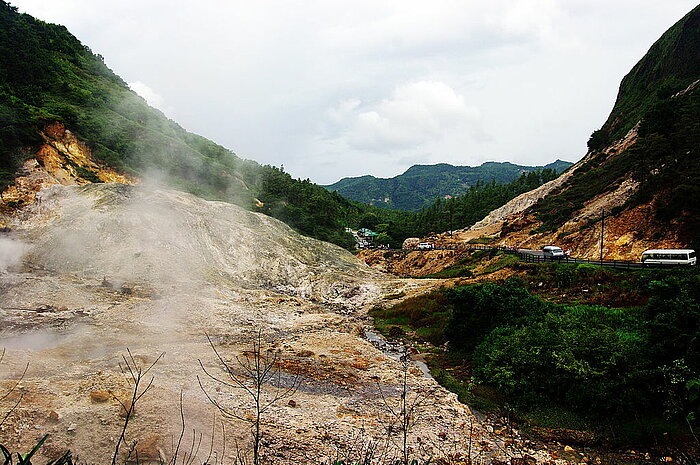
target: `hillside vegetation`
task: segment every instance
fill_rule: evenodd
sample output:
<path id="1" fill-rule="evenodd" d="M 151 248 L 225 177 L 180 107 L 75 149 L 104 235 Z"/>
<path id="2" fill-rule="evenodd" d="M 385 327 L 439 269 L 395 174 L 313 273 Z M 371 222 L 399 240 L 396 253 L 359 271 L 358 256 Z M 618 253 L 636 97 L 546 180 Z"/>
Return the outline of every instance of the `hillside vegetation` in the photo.
<path id="1" fill-rule="evenodd" d="M 544 169 L 551 169 L 559 173 L 571 166 L 570 162 L 558 160 L 545 166 L 523 166 L 510 163 L 488 162 L 476 167 L 464 166 L 455 166 L 444 163 L 433 165 L 414 165 L 400 175 L 390 178 L 377 178 L 370 175 L 344 179 L 325 187 L 332 191 L 336 191 L 348 198 L 360 202 L 393 209 L 416 211 L 430 206 L 438 198 L 462 195 L 475 185 L 492 183 L 505 184 L 513 181 L 523 174 Z"/>
<path id="2" fill-rule="evenodd" d="M 462 399 L 480 408 L 516 407 L 520 416 L 540 423 L 566 428 L 587 425 L 603 436 L 611 434 L 599 425 L 601 420 L 613 424 L 619 439 L 648 441 L 651 437 L 661 441 L 664 432 L 689 434 L 698 426 L 700 374 L 700 298 L 697 274 L 693 270 L 618 272 L 588 265 L 516 264 L 509 265 L 520 276 L 496 283 L 464 285 L 409 299 L 391 307 L 372 310 L 379 328 L 389 335 L 408 334 L 413 340 L 430 342 L 437 347 L 449 342 L 447 351 L 432 349 L 431 366 L 439 380 L 460 394 Z"/>
<path id="3" fill-rule="evenodd" d="M 388 245 L 394 248 L 401 248 L 403 240 L 409 237 L 422 237 L 433 233 L 470 227 L 492 210 L 499 207 L 518 195 L 533 189 L 558 176 L 556 170 L 548 169 L 524 173 L 515 180 L 505 184 L 478 182 L 461 195 L 450 199 L 437 198 L 431 205 L 417 212 L 394 211 L 375 207 L 365 207 L 367 211 L 360 218 L 359 225 L 381 233 L 375 242 Z"/>
<path id="4" fill-rule="evenodd" d="M 622 81 L 614 108 L 604 126 L 593 133 L 589 141 L 589 153 L 572 170 L 562 185 L 549 192 L 528 209 L 509 218 L 501 231 L 502 240 L 532 248 L 541 243 L 556 242 L 581 254 L 589 254 L 596 246 L 600 232 L 598 221 L 603 214 L 609 219 L 605 240 L 608 253 L 618 258 L 636 257 L 643 248 L 674 247 L 700 247 L 700 223 L 698 219 L 700 200 L 700 160 L 698 150 L 700 146 L 700 56 L 697 52 L 700 45 L 700 7 L 696 7 L 667 31 L 660 38 Z"/>
<path id="5" fill-rule="evenodd" d="M 42 141 L 38 133 L 49 123 L 59 121 L 89 146 L 99 160 L 123 172 L 140 177 L 155 173 L 173 187 L 210 199 L 227 201 L 282 219 L 302 233 L 348 247 L 352 246 L 352 238 L 343 231 L 344 221 L 357 217 L 362 210 L 340 196 L 308 181 L 296 180 L 279 169 L 239 158 L 231 151 L 203 137 L 188 132 L 157 110 L 149 106 L 106 66 L 102 57 L 91 52 L 63 26 L 45 23 L 26 14 L 20 14 L 14 6 L 0 0 L 0 192 L 12 182 L 20 166 Z"/>

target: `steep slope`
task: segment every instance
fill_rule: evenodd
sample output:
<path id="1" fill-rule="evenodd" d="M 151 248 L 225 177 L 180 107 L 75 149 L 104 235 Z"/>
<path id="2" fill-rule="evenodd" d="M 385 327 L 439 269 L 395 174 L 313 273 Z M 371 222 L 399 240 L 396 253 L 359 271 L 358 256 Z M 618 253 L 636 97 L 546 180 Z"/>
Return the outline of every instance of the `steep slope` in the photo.
<path id="1" fill-rule="evenodd" d="M 511 182 L 522 174 L 548 168 L 561 172 L 572 165 L 568 162 L 558 160 L 545 166 L 523 166 L 510 163 L 488 162 L 476 167 L 464 166 L 455 166 L 445 163 L 433 165 L 414 165 L 400 175 L 390 178 L 377 178 L 369 175 L 351 178 L 346 178 L 325 187 L 353 200 L 378 206 L 403 210 L 416 211 L 428 206 L 438 198 L 460 195 L 479 182 L 496 182 L 500 184 Z"/>
<path id="2" fill-rule="evenodd" d="M 193 193 L 207 199 L 227 201 L 280 218 L 305 234 L 347 246 L 353 242 L 344 233 L 340 219 L 359 214 L 356 206 L 312 183 L 295 180 L 281 170 L 239 158 L 231 151 L 205 138 L 188 132 L 150 106 L 106 66 L 102 57 L 94 54 L 62 26 L 45 23 L 26 14 L 19 14 L 15 8 L 0 0 L 0 194 L 25 172 L 42 163 L 41 149 L 47 145 L 45 135 L 58 125 L 67 130 L 82 147 L 80 151 L 93 161 L 85 165 L 59 147 L 55 147 L 64 163 L 46 167 L 49 177 L 62 184 L 80 183 L 102 180 L 98 172 L 109 168 L 133 181 L 145 177 L 155 177 L 169 186 Z M 0 201 L 0 208 L 16 207 L 19 199 L 13 192 L 6 201 Z M 69 173 L 59 173 L 63 164 L 70 165 Z M 25 192 L 24 201 L 30 201 L 32 197 Z"/>
<path id="3" fill-rule="evenodd" d="M 696 7 L 666 32 L 623 80 L 614 109 L 602 129 L 594 132 L 589 143 L 590 151 L 564 175 L 534 191 L 522 195 L 486 217 L 476 228 L 502 223 L 501 243 L 537 248 L 548 243 L 557 243 L 582 256 L 597 256 L 600 252 L 601 218 L 605 218 L 603 236 L 603 253 L 606 257 L 636 259 L 645 248 L 680 247 L 700 247 L 700 163 L 698 151 L 700 144 L 700 56 L 697 52 L 700 41 L 700 7 Z M 616 138 L 612 143 L 607 142 L 610 137 Z"/>
<path id="4" fill-rule="evenodd" d="M 594 149 L 599 149 L 613 141 L 622 137 L 656 104 L 684 89 L 697 80 L 700 75 L 700 60 L 698 60 L 698 50 L 700 46 L 700 6 L 698 6 L 673 26 L 658 40 L 654 43 L 647 53 L 622 80 L 616 102 L 610 115 L 601 129 L 593 134 L 591 140 Z"/>

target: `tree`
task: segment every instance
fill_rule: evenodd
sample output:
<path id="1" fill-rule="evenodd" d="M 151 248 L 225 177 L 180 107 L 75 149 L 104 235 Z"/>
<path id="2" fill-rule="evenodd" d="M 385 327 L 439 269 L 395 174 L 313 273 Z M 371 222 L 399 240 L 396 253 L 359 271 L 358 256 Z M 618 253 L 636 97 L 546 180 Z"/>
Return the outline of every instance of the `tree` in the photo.
<path id="1" fill-rule="evenodd" d="M 422 406 L 433 398 L 437 388 L 431 388 L 424 390 L 416 390 L 409 384 L 408 375 L 412 364 L 408 354 L 405 350 L 401 358 L 400 398 L 398 402 L 390 400 L 385 394 L 377 382 L 377 385 L 383 404 L 390 416 L 390 422 L 387 428 L 389 437 L 394 431 L 398 432 L 400 442 L 397 446 L 401 455 L 401 459 L 395 463 L 402 465 L 409 465 L 409 463 L 418 463 L 417 459 L 409 462 L 411 455 L 410 439 L 411 433 L 419 418 Z M 426 463 L 431 462 L 427 459 Z"/>
<path id="2" fill-rule="evenodd" d="M 376 229 L 376 225 L 380 224 L 381 222 L 380 218 L 374 213 L 369 212 L 364 214 L 361 218 L 359 224 L 359 228 L 366 228 L 372 230 Z"/>
<path id="3" fill-rule="evenodd" d="M 116 465 L 120 447 L 123 442 L 124 442 L 128 425 L 134 413 L 136 405 L 140 400 L 151 388 L 155 377 L 151 377 L 146 383 L 146 377 L 151 370 L 159 361 L 163 357 L 165 353 L 161 353 L 149 367 L 144 369 L 136 360 L 128 348 L 127 349 L 128 356 L 121 355 L 124 363 L 119 364 L 120 369 L 126 381 L 131 387 L 131 397 L 124 401 L 112 393 L 112 397 L 122 406 L 124 413 L 124 421 L 120 435 L 116 444 L 111 464 Z M 133 451 L 133 446 L 129 454 Z"/>
<path id="4" fill-rule="evenodd" d="M 19 392 L 16 396 L 16 400 L 12 398 L 13 394 L 17 393 L 20 384 L 27 372 L 29 364 L 27 364 L 19 378 L 8 390 L 0 395 L 0 404 L 6 400 L 10 400 L 10 406 L 4 414 L 3 416 L 0 410 L 0 426 L 2 426 L 21 402 L 23 398 L 23 393 Z M 0 363 L 1 365 L 5 355 L 5 348 L 0 353 Z"/>
<path id="5" fill-rule="evenodd" d="M 207 338 L 216 358 L 217 364 L 224 373 L 223 379 L 205 368 L 204 364 L 199 360 L 200 366 L 207 377 L 216 383 L 220 387 L 241 390 L 246 394 L 252 405 L 249 411 L 239 411 L 233 410 L 221 404 L 204 386 L 201 378 L 197 376 L 200 387 L 210 402 L 227 418 L 237 419 L 249 423 L 251 427 L 253 465 L 259 465 L 261 461 L 261 454 L 262 424 L 265 414 L 271 406 L 283 399 L 294 394 L 298 388 L 300 379 L 298 375 L 294 375 L 292 379 L 284 384 L 282 380 L 282 372 L 279 368 L 279 354 L 270 348 L 264 349 L 262 331 L 258 331 L 252 342 L 249 350 L 244 351 L 242 355 L 235 357 L 235 362 L 226 360 L 217 349 L 208 334 Z"/>

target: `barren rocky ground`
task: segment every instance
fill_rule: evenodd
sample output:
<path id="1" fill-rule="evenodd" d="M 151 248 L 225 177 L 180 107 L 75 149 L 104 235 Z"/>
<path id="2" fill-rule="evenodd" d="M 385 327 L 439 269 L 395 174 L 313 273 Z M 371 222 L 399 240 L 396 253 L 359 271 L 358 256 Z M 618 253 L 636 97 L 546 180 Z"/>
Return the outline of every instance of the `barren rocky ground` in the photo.
<path id="1" fill-rule="evenodd" d="M 234 461 L 237 448 L 247 450 L 249 423 L 221 417 L 206 395 L 245 419 L 251 415 L 251 398 L 241 390 L 219 385 L 205 375 L 200 364 L 218 377 L 223 375 L 206 335 L 233 367 L 261 331 L 266 355 L 276 353 L 280 377 L 264 386 L 263 397 L 299 378 L 301 384 L 293 395 L 273 404 L 263 417 L 264 449 L 280 462 L 317 463 L 324 459 L 353 454 L 340 446 L 367 444 L 371 438 L 398 439 L 386 429 L 392 420 L 387 408 L 399 405 L 403 365 L 365 339 L 366 310 L 391 295 L 412 295 L 436 284 L 429 280 L 401 280 L 373 270 L 339 247 L 301 236 L 276 220 L 220 202 L 209 202 L 178 192 L 114 184 L 44 188 L 36 204 L 22 211 L 0 242 L 0 346 L 7 349 L 0 371 L 0 389 L 9 387 L 29 367 L 20 385 L 21 403 L 0 428 L 0 443 L 25 452 L 45 433 L 51 435 L 41 453 L 46 460 L 69 448 L 90 464 L 109 462 L 124 420 L 119 399 L 126 403 L 131 388 L 119 367 L 128 348 L 139 366 L 148 367 L 160 354 L 164 354 L 146 378 L 154 377 L 152 387 L 140 400 L 127 432 L 122 454 L 134 444 L 141 462 L 171 458 L 182 428 L 180 402 L 185 423 L 182 445 L 194 462 L 227 463 Z M 409 398 L 431 394 L 418 412 L 410 436 L 413 453 L 436 456 L 467 454 L 484 463 L 528 455 L 542 463 L 552 460 L 546 450 L 521 441 L 517 434 L 496 425 L 483 423 L 465 406 L 410 364 L 408 372 Z M 14 394 L 0 404 L 3 416 L 16 398 Z"/>

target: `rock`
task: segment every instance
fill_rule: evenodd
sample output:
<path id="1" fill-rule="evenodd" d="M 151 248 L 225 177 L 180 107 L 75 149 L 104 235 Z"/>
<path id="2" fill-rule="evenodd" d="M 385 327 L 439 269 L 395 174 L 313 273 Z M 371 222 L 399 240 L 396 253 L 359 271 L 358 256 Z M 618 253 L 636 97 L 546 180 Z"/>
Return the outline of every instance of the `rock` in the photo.
<path id="1" fill-rule="evenodd" d="M 567 445 L 564 447 L 564 451 L 569 452 L 575 451 L 574 450 L 571 446 Z"/>
<path id="2" fill-rule="evenodd" d="M 163 463 L 165 462 L 165 457 L 161 449 L 162 437 L 156 433 L 151 433 L 137 443 L 135 451 L 140 461 L 148 461 Z"/>
<path id="3" fill-rule="evenodd" d="M 92 403 L 102 403 L 106 402 L 110 400 L 111 396 L 108 391 L 100 390 L 98 391 L 94 391 L 90 392 L 90 399 Z"/>
<path id="4" fill-rule="evenodd" d="M 296 405 L 298 405 L 296 401 L 290 399 L 288 403 L 288 407 L 289 406 L 293 408 L 298 406 Z"/>
<path id="5" fill-rule="evenodd" d="M 119 403 L 118 407 L 119 415 L 122 417 L 126 417 L 130 409 L 131 411 L 131 416 L 135 415 L 135 408 L 132 408 L 132 405 L 131 398 L 129 398 Z"/>
<path id="6" fill-rule="evenodd" d="M 74 434 L 77 428 L 77 425 L 74 423 L 72 423 L 68 426 L 67 431 L 70 434 Z"/>
<path id="7" fill-rule="evenodd" d="M 54 410 L 51 410 L 49 413 L 48 417 L 48 421 L 52 423 L 57 423 L 60 421 L 60 417 L 59 413 Z"/>
<path id="8" fill-rule="evenodd" d="M 420 238 L 418 238 L 412 237 L 414 238 L 409 238 L 405 239 L 402 245 L 403 250 L 404 249 L 413 249 L 417 247 L 420 242 Z"/>

